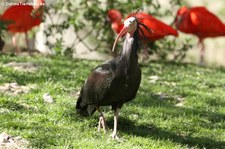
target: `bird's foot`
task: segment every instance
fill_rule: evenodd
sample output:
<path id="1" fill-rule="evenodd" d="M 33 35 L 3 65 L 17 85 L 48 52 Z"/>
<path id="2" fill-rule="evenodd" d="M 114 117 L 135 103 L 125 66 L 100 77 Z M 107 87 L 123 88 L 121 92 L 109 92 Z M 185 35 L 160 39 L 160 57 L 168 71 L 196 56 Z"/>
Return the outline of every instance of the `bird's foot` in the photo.
<path id="1" fill-rule="evenodd" d="M 141 61 L 144 62 L 149 59 L 149 53 L 147 49 L 145 48 L 142 53 L 141 56 Z"/>
<path id="2" fill-rule="evenodd" d="M 16 56 L 19 56 L 21 54 L 22 50 L 22 49 L 16 46 L 14 47 L 16 52 L 16 54 L 15 52 Z"/>
<path id="3" fill-rule="evenodd" d="M 29 56 L 33 56 L 33 54 L 31 50 L 29 50 L 28 54 L 29 52 Z"/>
<path id="4" fill-rule="evenodd" d="M 205 66 L 205 61 L 201 59 L 199 63 L 199 66 Z"/>
<path id="5" fill-rule="evenodd" d="M 143 53 L 141 57 L 141 61 L 144 62 L 148 60 L 149 59 L 149 55 L 148 55 L 144 53 Z"/>
<path id="6" fill-rule="evenodd" d="M 111 139 L 121 142 L 123 141 L 116 135 L 118 134 L 112 133 L 111 137 L 113 138 Z"/>
<path id="7" fill-rule="evenodd" d="M 204 51 L 205 50 L 201 51 L 200 55 L 200 59 L 199 64 L 201 66 L 205 66 L 204 52 Z"/>

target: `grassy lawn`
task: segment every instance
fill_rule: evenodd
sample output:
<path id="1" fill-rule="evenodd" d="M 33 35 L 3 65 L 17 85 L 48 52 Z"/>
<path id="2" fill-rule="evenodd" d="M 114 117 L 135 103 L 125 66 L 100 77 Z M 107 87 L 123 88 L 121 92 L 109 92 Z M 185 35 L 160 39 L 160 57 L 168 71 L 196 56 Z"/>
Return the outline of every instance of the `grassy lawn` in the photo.
<path id="1" fill-rule="evenodd" d="M 192 64 L 184 64 L 169 62 L 152 62 L 148 64 L 142 64 L 142 79 L 141 86 L 135 100 L 124 105 L 120 113 L 118 133 L 123 142 L 113 141 L 110 137 L 113 126 L 113 112 L 108 108 L 103 108 L 110 131 L 106 134 L 97 132 L 98 116 L 98 112 L 89 118 L 83 118 L 78 116 L 75 111 L 75 106 L 78 92 L 91 69 L 101 63 L 100 61 L 74 60 L 60 57 L 54 58 L 32 57 L 16 57 L 0 55 L 0 85 L 15 82 L 23 86 L 33 86 L 29 93 L 12 95 L 6 92 L 0 92 L 0 133 L 6 132 L 14 136 L 20 136 L 29 141 L 32 148 L 108 148 L 158 148 L 210 148 L 225 148 L 225 68 L 212 68 L 202 67 Z M 31 62 L 37 65 L 38 69 L 33 72 L 26 72 L 13 69 L 14 68 L 3 66 L 10 62 Z M 48 92 L 54 99 L 55 103 L 45 103 L 42 96 Z"/>

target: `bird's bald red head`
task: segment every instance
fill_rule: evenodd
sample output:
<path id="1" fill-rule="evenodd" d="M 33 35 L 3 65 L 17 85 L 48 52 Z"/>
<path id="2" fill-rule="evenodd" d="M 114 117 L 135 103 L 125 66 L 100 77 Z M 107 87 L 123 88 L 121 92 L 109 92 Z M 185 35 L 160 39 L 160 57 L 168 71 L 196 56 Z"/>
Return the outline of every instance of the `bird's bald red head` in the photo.
<path id="1" fill-rule="evenodd" d="M 189 9 L 185 6 L 182 7 L 178 10 L 177 15 L 182 15 Z"/>
<path id="2" fill-rule="evenodd" d="M 188 11 L 188 8 L 186 6 L 182 6 L 177 12 L 176 17 L 172 23 L 172 26 L 174 23 L 177 29 L 178 29 L 182 20 L 183 15 Z"/>
<path id="3" fill-rule="evenodd" d="M 33 8 L 36 10 L 45 5 L 45 0 L 33 0 Z"/>
<path id="4" fill-rule="evenodd" d="M 117 33 L 118 33 L 122 30 L 123 26 L 122 21 L 123 17 L 122 19 L 122 14 L 120 13 L 121 12 L 115 9 L 112 9 L 108 11 L 107 16 L 107 20 L 111 22 L 111 28 Z"/>
<path id="5" fill-rule="evenodd" d="M 121 22 L 123 18 L 121 13 L 119 13 L 121 12 L 115 9 L 112 9 L 108 11 L 108 17 L 111 22 Z"/>

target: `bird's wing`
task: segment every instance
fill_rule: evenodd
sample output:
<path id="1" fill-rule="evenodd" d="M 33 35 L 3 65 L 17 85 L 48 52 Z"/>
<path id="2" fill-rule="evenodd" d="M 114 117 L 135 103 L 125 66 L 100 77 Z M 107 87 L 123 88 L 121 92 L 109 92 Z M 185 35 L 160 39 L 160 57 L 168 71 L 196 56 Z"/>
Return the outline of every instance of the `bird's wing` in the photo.
<path id="1" fill-rule="evenodd" d="M 150 37 L 151 37 L 155 40 L 162 38 L 165 36 L 170 35 L 178 36 L 178 35 L 177 31 L 170 26 L 164 23 L 153 17 L 145 18 L 139 20 L 154 32 L 152 33 L 148 33 L 146 29 L 143 29 L 145 33 L 146 34 Z"/>
<path id="2" fill-rule="evenodd" d="M 112 81 L 115 79 L 115 72 L 114 72 L 116 65 L 110 61 L 107 61 L 101 65 L 96 67 L 89 76 L 85 82 L 84 86 L 83 87 L 82 97 L 83 99 L 83 104 L 96 104 L 103 99 L 108 92 L 109 92 Z"/>

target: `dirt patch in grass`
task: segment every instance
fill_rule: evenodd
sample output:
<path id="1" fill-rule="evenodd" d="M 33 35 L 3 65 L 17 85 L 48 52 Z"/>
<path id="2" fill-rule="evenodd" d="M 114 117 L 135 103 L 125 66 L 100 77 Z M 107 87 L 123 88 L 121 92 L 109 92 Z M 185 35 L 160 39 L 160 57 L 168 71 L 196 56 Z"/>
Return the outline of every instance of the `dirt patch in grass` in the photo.
<path id="1" fill-rule="evenodd" d="M 4 65 L 6 67 L 10 67 L 14 69 L 15 70 L 26 72 L 36 72 L 38 69 L 38 65 L 30 62 L 10 62 Z"/>
<path id="2" fill-rule="evenodd" d="M 6 83 L 2 85 L 0 85 L 0 92 L 11 95 L 17 95 L 27 93 L 33 88 L 36 88 L 34 87 L 36 86 L 32 85 L 27 86 L 19 85 L 16 83 Z"/>
<path id="3" fill-rule="evenodd" d="M 32 147 L 29 147 L 29 142 L 26 140 L 18 136 L 14 136 L 16 137 L 10 135 L 5 132 L 4 132 L 0 134 L 0 148 L 3 149 L 19 149 L 25 148 L 27 149 Z"/>
<path id="4" fill-rule="evenodd" d="M 182 107 L 184 106 L 185 98 L 181 96 L 177 95 L 176 96 L 172 96 L 166 93 L 162 92 L 159 92 L 155 94 L 156 98 L 157 96 L 159 100 L 166 100 L 173 99 L 175 102 L 175 106 Z"/>

